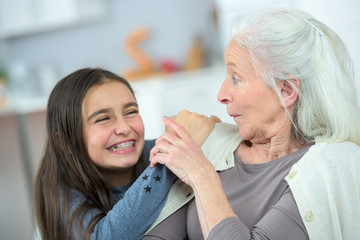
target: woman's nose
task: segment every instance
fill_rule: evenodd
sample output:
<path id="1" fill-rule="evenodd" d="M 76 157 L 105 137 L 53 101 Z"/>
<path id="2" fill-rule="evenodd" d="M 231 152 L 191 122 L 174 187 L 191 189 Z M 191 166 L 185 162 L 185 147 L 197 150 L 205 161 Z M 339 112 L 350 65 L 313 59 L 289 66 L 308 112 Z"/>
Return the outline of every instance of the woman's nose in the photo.
<path id="1" fill-rule="evenodd" d="M 229 103 L 230 101 L 230 96 L 227 90 L 226 81 L 225 79 L 224 82 L 223 82 L 217 95 L 217 98 L 220 103 L 225 104 Z"/>

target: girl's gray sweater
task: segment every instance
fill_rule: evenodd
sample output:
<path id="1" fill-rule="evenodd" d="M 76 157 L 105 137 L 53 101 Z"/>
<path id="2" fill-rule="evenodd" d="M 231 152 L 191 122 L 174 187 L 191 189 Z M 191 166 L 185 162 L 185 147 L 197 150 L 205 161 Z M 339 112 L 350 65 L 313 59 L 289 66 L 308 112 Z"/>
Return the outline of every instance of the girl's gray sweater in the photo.
<path id="1" fill-rule="evenodd" d="M 167 198 L 167 194 L 175 179 L 175 175 L 164 166 L 158 164 L 155 168 L 147 167 L 138 179 L 133 183 L 122 188 L 112 187 L 112 192 L 116 203 L 112 209 L 97 223 L 90 239 L 99 239 L 103 240 L 114 239 L 120 239 L 133 240 L 141 239 L 147 229 L 157 217 L 161 210 Z M 71 213 L 86 199 L 79 191 L 71 190 L 72 194 L 71 199 Z M 92 217 L 99 213 L 99 210 L 94 208 L 86 213 L 83 222 L 84 230 Z M 154 140 L 150 141 L 145 141 L 144 151 L 146 162 L 149 158 L 149 153 L 154 144 Z"/>

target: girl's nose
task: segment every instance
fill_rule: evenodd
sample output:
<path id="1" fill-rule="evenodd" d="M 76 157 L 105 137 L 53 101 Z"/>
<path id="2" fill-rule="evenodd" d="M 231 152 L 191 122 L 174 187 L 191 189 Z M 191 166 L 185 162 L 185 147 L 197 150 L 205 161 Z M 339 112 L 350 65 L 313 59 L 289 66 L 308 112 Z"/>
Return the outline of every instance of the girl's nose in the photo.
<path id="1" fill-rule="evenodd" d="M 116 123 L 115 130 L 115 134 L 118 135 L 122 135 L 127 136 L 131 132 L 131 128 L 127 122 L 124 118 L 120 118 L 122 119 L 118 119 L 118 121 Z"/>

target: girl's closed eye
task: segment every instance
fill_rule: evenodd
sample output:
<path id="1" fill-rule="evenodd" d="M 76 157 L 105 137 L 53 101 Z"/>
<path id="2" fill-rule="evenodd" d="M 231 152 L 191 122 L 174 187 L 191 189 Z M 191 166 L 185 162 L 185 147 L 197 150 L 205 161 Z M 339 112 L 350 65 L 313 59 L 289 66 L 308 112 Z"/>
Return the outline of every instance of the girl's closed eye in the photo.
<path id="1" fill-rule="evenodd" d="M 95 123 L 103 122 L 109 120 L 110 118 L 106 116 L 102 117 L 101 117 L 95 120 Z"/>
<path id="2" fill-rule="evenodd" d="M 132 109 L 127 111 L 126 110 L 125 116 L 130 116 L 135 115 L 139 113 L 138 109 Z"/>

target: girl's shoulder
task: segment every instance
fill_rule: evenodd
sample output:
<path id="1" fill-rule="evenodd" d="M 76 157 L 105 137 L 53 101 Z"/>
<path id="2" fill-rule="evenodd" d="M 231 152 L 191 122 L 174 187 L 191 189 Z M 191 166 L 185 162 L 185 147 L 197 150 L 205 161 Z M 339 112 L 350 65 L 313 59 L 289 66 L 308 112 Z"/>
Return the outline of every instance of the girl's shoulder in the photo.
<path id="1" fill-rule="evenodd" d="M 154 147 L 156 139 L 151 139 L 153 140 L 145 140 L 144 148 L 144 152 L 146 148 L 149 152 L 153 147 Z"/>
<path id="2" fill-rule="evenodd" d="M 144 148 L 143 150 L 144 158 L 146 163 L 149 164 L 150 162 L 149 163 L 150 153 L 151 149 L 155 146 L 155 143 L 156 139 L 152 139 L 154 140 L 145 140 Z"/>

